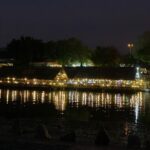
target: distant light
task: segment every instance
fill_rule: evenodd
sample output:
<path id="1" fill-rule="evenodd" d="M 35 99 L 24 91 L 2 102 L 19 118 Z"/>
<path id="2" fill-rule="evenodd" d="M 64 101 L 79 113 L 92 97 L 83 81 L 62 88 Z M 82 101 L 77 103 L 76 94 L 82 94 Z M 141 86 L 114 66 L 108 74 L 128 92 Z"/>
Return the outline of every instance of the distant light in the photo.
<path id="1" fill-rule="evenodd" d="M 25 76 L 24 80 L 27 81 L 27 78 Z"/>
<path id="2" fill-rule="evenodd" d="M 82 65 L 79 63 L 75 63 L 71 65 L 73 66 L 71 67 L 78 67 Z"/>
<path id="3" fill-rule="evenodd" d="M 14 81 L 15 84 L 18 84 L 18 81 Z"/>
<path id="4" fill-rule="evenodd" d="M 128 45 L 128 48 L 133 48 L 134 47 L 133 43 L 128 43 L 127 47 Z"/>
<path id="5" fill-rule="evenodd" d="M 136 67 L 136 73 L 135 77 L 136 79 L 140 79 L 140 68 L 138 67 Z"/>

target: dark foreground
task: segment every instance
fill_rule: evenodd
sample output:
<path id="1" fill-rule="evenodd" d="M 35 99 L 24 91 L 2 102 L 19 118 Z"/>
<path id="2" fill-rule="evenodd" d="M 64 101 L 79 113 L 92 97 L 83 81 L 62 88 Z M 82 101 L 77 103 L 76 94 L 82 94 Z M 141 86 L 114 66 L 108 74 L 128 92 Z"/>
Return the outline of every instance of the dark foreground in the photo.
<path id="1" fill-rule="evenodd" d="M 37 118 L 24 118 L 20 119 L 12 118 L 2 118 L 1 116 L 0 121 L 0 150 L 85 150 L 112 150 L 119 149 L 117 150 L 129 149 L 133 149 L 127 147 L 127 138 L 126 131 L 125 131 L 120 128 L 124 128 L 122 124 L 123 123 L 115 122 L 107 122 L 103 123 L 92 121 L 88 122 L 74 121 L 73 120 L 67 121 L 65 119 L 61 118 L 54 119 L 44 118 L 41 119 Z M 108 134 L 110 141 L 109 145 L 107 146 L 96 146 L 95 144 L 95 140 L 97 133 L 99 129 L 102 125 L 106 127 L 105 128 Z M 43 136 L 39 136 L 39 132 L 38 128 L 41 124 L 45 126 L 46 127 L 46 131 L 49 135 L 45 137 Z M 66 141 L 62 140 L 63 136 L 70 133 L 75 133 L 75 140 L 70 137 L 70 140 Z M 142 135 L 141 137 L 141 148 L 137 148 L 136 146 L 136 149 L 146 149 L 145 145 L 145 139 L 142 139 Z M 150 134 L 146 132 L 147 136 Z"/>

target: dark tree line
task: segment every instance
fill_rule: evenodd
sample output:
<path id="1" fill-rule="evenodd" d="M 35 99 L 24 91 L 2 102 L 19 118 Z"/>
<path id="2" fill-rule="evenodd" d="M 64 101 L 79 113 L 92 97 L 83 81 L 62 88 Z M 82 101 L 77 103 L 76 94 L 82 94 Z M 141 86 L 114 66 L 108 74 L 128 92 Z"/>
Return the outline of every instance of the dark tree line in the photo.
<path id="1" fill-rule="evenodd" d="M 48 60 L 53 61 L 57 61 L 63 65 L 69 65 L 77 61 L 82 65 L 86 60 L 90 58 L 90 51 L 88 47 L 84 45 L 81 41 L 75 38 L 71 38 L 66 40 L 52 41 L 45 43 L 40 40 L 35 39 L 30 37 L 22 37 L 19 39 L 13 39 L 7 46 L 7 51 L 9 56 L 15 60 L 15 64 L 18 65 L 22 65 L 26 66 L 30 64 L 31 62 L 44 61 Z"/>
<path id="2" fill-rule="evenodd" d="M 70 66 L 74 63 L 76 63 L 76 62 L 82 66 L 84 64 L 89 61 L 89 60 L 93 62 L 94 65 L 99 66 L 116 66 L 122 63 L 123 64 L 134 64 L 137 62 L 141 61 L 145 63 L 149 63 L 150 61 L 150 32 L 146 32 L 141 36 L 140 36 L 134 44 L 134 52 L 132 55 L 128 54 L 124 56 L 121 56 L 117 49 L 115 47 L 111 46 L 104 47 L 98 46 L 94 49 L 91 49 L 82 43 L 79 39 L 75 38 L 63 39 L 65 40 L 52 41 L 44 42 L 41 40 L 30 37 L 22 37 L 18 39 L 14 39 L 8 44 L 6 48 L 7 52 L 7 56 L 14 59 L 15 61 L 15 65 L 26 66 L 33 62 L 44 61 L 56 61 L 63 65 L 67 65 Z"/>
<path id="3" fill-rule="evenodd" d="M 135 52 L 135 57 L 140 61 L 150 64 L 150 31 L 148 31 L 144 32 L 141 36 L 139 36 L 135 43 L 135 50 L 134 48 Z"/>
<path id="4" fill-rule="evenodd" d="M 31 62 L 44 61 L 48 61 L 46 60 L 52 61 L 56 61 L 63 65 L 67 65 L 70 66 L 74 63 L 78 63 L 82 66 L 85 63 L 92 60 L 92 61 L 95 65 L 100 66 L 105 65 L 103 66 L 113 65 L 117 65 L 118 62 L 119 64 L 119 58 L 120 56 L 116 48 L 112 47 L 97 47 L 97 48 L 93 50 L 89 48 L 85 45 L 78 39 L 74 38 L 64 39 L 66 40 L 51 41 L 44 43 L 43 41 L 29 37 L 22 37 L 19 39 L 13 39 L 7 46 L 7 51 L 10 57 L 14 59 L 15 61 L 15 65 L 20 65 L 28 66 Z"/>
<path id="5" fill-rule="evenodd" d="M 28 66 L 30 62 L 36 61 L 40 61 L 42 58 L 43 60 L 44 54 L 43 50 L 44 46 L 43 42 L 40 40 L 34 39 L 30 37 L 22 37 L 19 39 L 13 39 L 7 46 L 8 55 L 14 59 L 15 61 L 15 65 Z"/>
<path id="6" fill-rule="evenodd" d="M 115 66 L 119 64 L 120 60 L 120 55 L 118 51 L 115 47 L 97 47 L 94 52 L 93 51 L 92 58 L 93 62 L 99 66 Z"/>
<path id="7" fill-rule="evenodd" d="M 71 39 L 64 40 L 60 40 L 55 42 L 51 41 L 47 43 L 45 43 L 45 55 L 47 59 L 56 60 L 63 65 L 70 65 L 75 62 L 79 62 L 81 65 L 85 62 L 90 58 L 90 49 L 86 46 L 79 40 L 75 38 L 69 38 Z"/>

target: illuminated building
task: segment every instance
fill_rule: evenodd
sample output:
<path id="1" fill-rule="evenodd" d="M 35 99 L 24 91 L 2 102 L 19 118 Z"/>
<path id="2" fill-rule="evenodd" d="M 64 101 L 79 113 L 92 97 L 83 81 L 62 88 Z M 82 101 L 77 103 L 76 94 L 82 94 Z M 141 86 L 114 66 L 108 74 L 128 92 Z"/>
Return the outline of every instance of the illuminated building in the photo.
<path id="1" fill-rule="evenodd" d="M 3 67 L 12 67 L 13 65 L 13 60 L 9 59 L 0 59 L 0 68 Z"/>
<path id="2" fill-rule="evenodd" d="M 67 84 L 68 86 L 82 88 L 87 88 L 89 87 L 95 89 L 93 88 L 97 88 L 110 89 L 108 88 L 115 89 L 119 89 L 117 88 L 124 89 L 131 89 L 129 88 L 136 89 L 143 89 L 145 84 L 143 80 L 141 72 L 139 67 L 135 68 L 129 67 L 123 67 L 125 68 L 118 67 L 114 68 L 110 67 L 83 67 L 73 68 L 69 67 L 71 68 L 65 68 L 65 71 L 68 77 Z"/>
<path id="3" fill-rule="evenodd" d="M 56 67 L 54 68 L 44 67 L 40 68 L 38 67 L 22 69 L 18 68 L 17 69 L 12 67 L 13 68 L 9 68 L 1 69 L 0 80 L 0 85 L 10 85 L 28 87 L 37 87 L 41 88 L 43 87 L 50 88 L 48 87 L 54 88 L 52 87 L 63 88 L 73 88 L 84 89 L 88 88 L 93 89 L 123 89 L 128 90 L 133 89 L 138 90 L 142 90 L 146 87 L 149 88 L 146 84 L 146 80 L 143 75 L 144 75 L 145 69 L 143 72 L 139 67 L 133 68 L 135 67 L 114 67 L 116 68 L 108 67 L 68 67 L 60 68 Z"/>

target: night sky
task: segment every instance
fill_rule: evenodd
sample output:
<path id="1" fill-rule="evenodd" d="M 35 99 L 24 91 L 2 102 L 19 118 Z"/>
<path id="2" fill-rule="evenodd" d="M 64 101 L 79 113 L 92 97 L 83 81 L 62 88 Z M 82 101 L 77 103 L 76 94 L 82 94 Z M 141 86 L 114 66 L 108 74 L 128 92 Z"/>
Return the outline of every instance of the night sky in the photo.
<path id="1" fill-rule="evenodd" d="M 23 35 L 26 36 L 32 36 L 36 38 L 43 39 L 44 41 L 53 40 L 57 40 L 72 37 L 76 37 L 82 40 L 84 43 L 93 48 L 98 45 L 104 46 L 109 45 L 113 45 L 117 47 L 121 52 L 125 53 L 128 51 L 127 47 L 127 43 L 134 40 L 145 31 L 150 29 L 150 0 L 0 0 L 0 47 L 6 46 L 6 44 L 10 42 L 12 38 L 18 38 Z"/>

